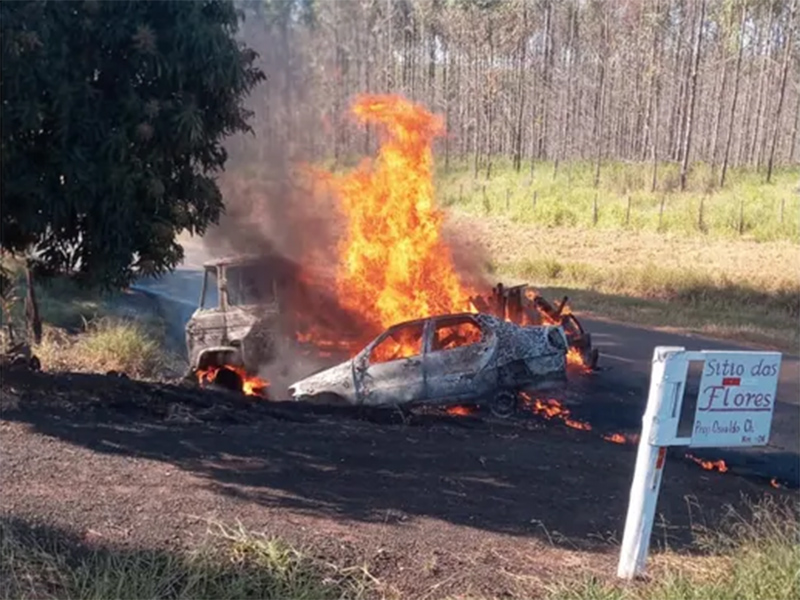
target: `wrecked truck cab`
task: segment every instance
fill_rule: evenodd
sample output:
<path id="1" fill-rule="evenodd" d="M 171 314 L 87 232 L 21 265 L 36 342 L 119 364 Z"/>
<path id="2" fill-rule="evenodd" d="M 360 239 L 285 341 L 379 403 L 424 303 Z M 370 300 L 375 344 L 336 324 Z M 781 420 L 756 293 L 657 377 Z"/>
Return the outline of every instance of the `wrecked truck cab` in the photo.
<path id="1" fill-rule="evenodd" d="M 241 372 L 256 373 L 260 366 L 272 361 L 278 330 L 278 318 L 279 310 L 276 285 L 259 267 L 257 257 L 238 256 L 206 262 L 204 266 L 203 281 L 199 305 L 186 324 L 186 345 L 190 368 L 188 377 L 197 381 L 199 375 L 214 370 L 214 384 L 234 390 L 241 390 L 243 383 Z"/>
<path id="2" fill-rule="evenodd" d="M 463 313 L 437 316 L 401 323 L 389 328 L 350 360 L 315 374 L 292 385 L 289 390 L 295 400 L 333 400 L 357 405 L 378 406 L 448 405 L 469 402 L 487 402 L 494 413 L 500 416 L 508 416 L 516 409 L 517 393 L 523 390 L 534 390 L 563 385 L 567 379 L 566 369 L 567 337 L 562 327 L 557 325 L 523 327 L 486 314 Z"/>

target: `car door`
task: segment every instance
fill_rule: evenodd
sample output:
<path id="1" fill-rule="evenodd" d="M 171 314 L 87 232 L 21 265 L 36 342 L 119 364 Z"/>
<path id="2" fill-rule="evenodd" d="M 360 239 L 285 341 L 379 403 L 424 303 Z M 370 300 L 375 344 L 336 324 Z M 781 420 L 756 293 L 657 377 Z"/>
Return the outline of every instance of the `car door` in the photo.
<path id="1" fill-rule="evenodd" d="M 368 405 L 403 404 L 422 400 L 426 397 L 425 378 L 423 355 L 426 321 L 416 321 L 395 326 L 389 329 L 366 348 L 356 367 L 356 385 L 359 402 Z"/>
<path id="2" fill-rule="evenodd" d="M 430 346 L 425 356 L 426 385 L 429 399 L 454 399 L 480 396 L 494 389 L 497 384 L 497 374 L 491 363 L 495 341 L 494 333 L 469 315 L 460 315 L 435 318 L 431 325 Z"/>

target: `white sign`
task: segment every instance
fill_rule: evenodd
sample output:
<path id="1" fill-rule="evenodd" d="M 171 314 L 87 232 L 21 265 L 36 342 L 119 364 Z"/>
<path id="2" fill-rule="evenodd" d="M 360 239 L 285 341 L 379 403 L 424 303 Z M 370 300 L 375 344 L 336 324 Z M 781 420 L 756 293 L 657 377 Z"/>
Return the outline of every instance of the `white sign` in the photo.
<path id="1" fill-rule="evenodd" d="M 706 352 L 690 445 L 694 447 L 727 447 L 764 445 L 768 442 L 774 409 L 778 379 L 781 363 L 781 353 Z"/>
<path id="2" fill-rule="evenodd" d="M 666 454 L 667 446 L 723 447 L 764 445 L 768 442 L 776 397 L 777 384 L 782 354 L 771 352 L 688 352 L 679 347 L 658 347 L 654 350 L 649 393 L 644 413 L 617 573 L 620 578 L 631 579 L 644 572 Z M 681 438 L 676 436 L 690 361 L 703 361 L 703 370 L 691 438 Z"/>

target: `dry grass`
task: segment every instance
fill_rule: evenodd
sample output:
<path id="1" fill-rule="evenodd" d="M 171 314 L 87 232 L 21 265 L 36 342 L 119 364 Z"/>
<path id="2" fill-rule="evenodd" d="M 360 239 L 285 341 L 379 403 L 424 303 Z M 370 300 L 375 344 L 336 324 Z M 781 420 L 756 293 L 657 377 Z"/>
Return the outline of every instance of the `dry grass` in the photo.
<path id="1" fill-rule="evenodd" d="M 651 557 L 648 580 L 628 585 L 592 578 L 551 586 L 549 595 L 552 599 L 641 600 L 793 600 L 800 597 L 800 524 L 797 502 L 766 499 L 750 507 L 750 514 L 745 517 L 731 509 L 725 522 L 716 530 L 702 529 L 698 531 L 697 546 L 703 555 L 677 555 L 669 552 Z"/>
<path id="2" fill-rule="evenodd" d="M 45 330 L 42 343 L 34 347 L 34 352 L 40 359 L 45 370 L 54 371 L 98 372 L 103 373 L 111 371 L 121 372 L 138 379 L 150 379 L 159 377 L 173 366 L 173 361 L 166 355 L 159 340 L 160 336 L 153 327 L 142 322 L 105 317 L 86 324 L 85 331 L 76 335 L 67 333 L 62 329 L 49 327 Z"/>
<path id="3" fill-rule="evenodd" d="M 467 232 L 472 242 L 491 258 L 492 268 L 499 277 L 517 279 L 539 286 L 554 288 L 550 293 L 571 296 L 578 311 L 644 325 L 669 327 L 763 344 L 796 351 L 800 338 L 796 325 L 800 310 L 800 246 L 789 241 L 759 242 L 736 239 L 712 239 L 630 231 L 623 233 L 593 229 L 547 228 L 521 225 L 504 218 L 479 217 L 452 212 L 447 227 L 462 236 Z"/>
<path id="4" fill-rule="evenodd" d="M 42 341 L 32 349 L 47 371 L 107 372 L 112 371 L 122 372 L 132 377 L 146 379 L 181 375 L 185 370 L 181 360 L 166 348 L 166 325 L 141 302 L 134 302 L 124 294 L 112 294 L 81 288 L 71 281 L 61 278 L 56 278 L 36 285 L 36 292 L 43 329 Z M 19 263 L 8 262 L 15 284 L 11 294 L 16 298 L 10 305 L 16 340 L 25 337 L 25 320 L 23 314 L 23 301 L 26 291 L 24 279 Z M 6 346 L 5 320 L 7 316 L 4 311 L 0 344 Z"/>

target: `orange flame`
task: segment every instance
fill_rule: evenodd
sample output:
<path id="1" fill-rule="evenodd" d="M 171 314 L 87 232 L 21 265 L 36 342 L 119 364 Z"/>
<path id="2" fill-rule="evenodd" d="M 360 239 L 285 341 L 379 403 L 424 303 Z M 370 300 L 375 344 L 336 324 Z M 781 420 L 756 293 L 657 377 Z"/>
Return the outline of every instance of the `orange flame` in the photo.
<path id="1" fill-rule="evenodd" d="M 542 416 L 547 419 L 551 419 L 556 417 L 569 427 L 581 430 L 590 431 L 593 427 L 588 423 L 574 420 L 569 418 L 570 413 L 557 399 L 548 399 L 544 400 L 537 398 L 531 398 L 528 394 L 523 392 L 521 395 L 524 403 L 534 413 Z"/>
<path id="2" fill-rule="evenodd" d="M 628 434 L 615 433 L 603 436 L 603 439 L 612 443 L 621 444 L 634 444 L 638 442 L 639 436 L 635 434 Z"/>
<path id="3" fill-rule="evenodd" d="M 567 362 L 568 366 L 574 367 L 581 371 L 585 372 L 589 372 L 591 370 L 584 360 L 583 354 L 576 348 L 570 347 L 567 353 Z"/>
<path id="4" fill-rule="evenodd" d="M 233 371 L 239 375 L 242 380 L 242 391 L 245 395 L 252 396 L 262 396 L 271 383 L 256 376 L 249 375 L 242 367 L 226 365 L 222 367 L 216 366 L 211 366 L 207 369 L 197 371 L 198 380 L 201 384 L 206 383 L 213 383 L 221 370 L 226 369 Z"/>
<path id="5" fill-rule="evenodd" d="M 339 198 L 341 209 L 347 217 L 347 232 L 340 247 L 337 277 L 338 296 L 344 307 L 362 315 L 371 315 L 374 322 L 384 328 L 402 322 L 435 314 L 471 310 L 470 295 L 457 276 L 449 248 L 441 237 L 443 214 L 434 203 L 432 140 L 444 133 L 443 120 L 420 106 L 396 95 L 362 95 L 356 99 L 351 111 L 363 124 L 375 123 L 382 129 L 382 138 L 377 160 L 365 159 L 355 171 L 342 175 L 328 175 Z"/>
<path id="6" fill-rule="evenodd" d="M 695 462 L 700 465 L 703 469 L 708 470 L 713 470 L 715 469 L 722 473 L 727 472 L 728 468 L 724 460 L 710 461 L 700 459 L 690 454 L 686 454 L 685 457 Z"/>
<path id="7" fill-rule="evenodd" d="M 459 405 L 451 406 L 446 409 L 447 414 L 455 416 L 468 416 L 472 414 L 477 410 L 475 407 Z"/>

